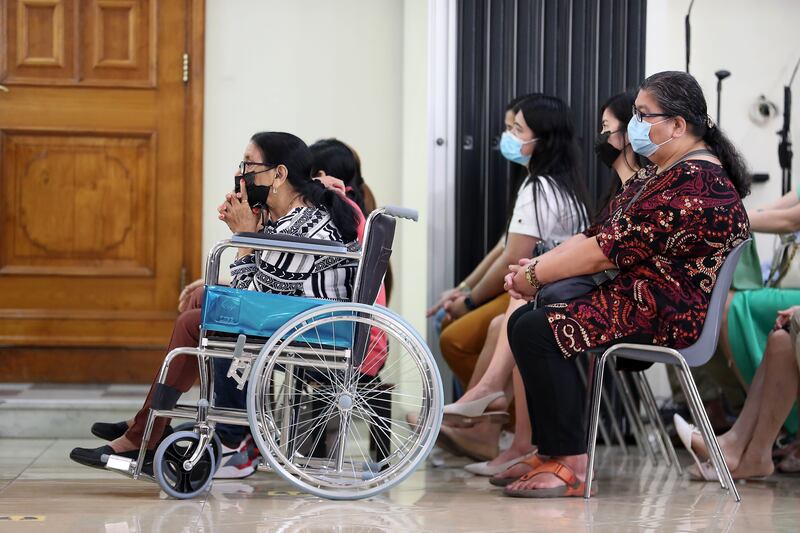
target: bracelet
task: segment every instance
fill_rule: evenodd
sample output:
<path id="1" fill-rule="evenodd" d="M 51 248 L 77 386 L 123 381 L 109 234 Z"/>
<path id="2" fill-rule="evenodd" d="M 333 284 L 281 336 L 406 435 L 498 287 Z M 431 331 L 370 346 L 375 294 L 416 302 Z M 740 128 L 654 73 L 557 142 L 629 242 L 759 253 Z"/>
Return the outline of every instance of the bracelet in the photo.
<path id="1" fill-rule="evenodd" d="M 468 284 L 464 281 L 462 281 L 457 287 L 458 290 L 465 293 L 469 293 L 471 290 Z"/>
<path id="2" fill-rule="evenodd" d="M 471 311 L 477 308 L 477 306 L 470 295 L 468 295 L 464 300 L 464 304 L 466 308 L 470 311 Z"/>
<path id="3" fill-rule="evenodd" d="M 535 268 L 539 261 L 534 259 L 531 263 L 529 263 L 525 271 L 525 275 L 526 279 L 531 286 L 538 291 L 541 288 L 542 284 L 538 279 L 535 272 Z"/>

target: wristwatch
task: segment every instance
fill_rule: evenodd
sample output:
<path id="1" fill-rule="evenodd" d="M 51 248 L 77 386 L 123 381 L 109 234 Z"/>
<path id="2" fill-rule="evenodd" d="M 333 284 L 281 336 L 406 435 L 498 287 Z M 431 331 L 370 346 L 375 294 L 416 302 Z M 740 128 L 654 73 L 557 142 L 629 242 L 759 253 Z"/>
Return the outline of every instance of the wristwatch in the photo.
<path id="1" fill-rule="evenodd" d="M 471 295 L 468 295 L 464 300 L 464 304 L 466 308 L 470 311 L 471 311 L 477 308 L 477 306 L 473 300 Z"/>
<path id="2" fill-rule="evenodd" d="M 538 291 L 541 288 L 542 284 L 538 279 L 535 272 L 535 268 L 539 261 L 538 259 L 534 259 L 534 260 L 530 262 L 526 268 L 525 273 L 526 279 L 531 286 Z"/>

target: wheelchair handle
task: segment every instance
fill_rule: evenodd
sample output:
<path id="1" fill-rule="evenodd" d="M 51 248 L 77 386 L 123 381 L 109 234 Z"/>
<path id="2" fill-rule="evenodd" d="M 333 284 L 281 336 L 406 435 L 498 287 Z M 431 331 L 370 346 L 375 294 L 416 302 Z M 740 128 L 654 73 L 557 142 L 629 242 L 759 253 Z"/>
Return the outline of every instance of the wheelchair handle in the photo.
<path id="1" fill-rule="evenodd" d="M 398 218 L 403 218 L 415 221 L 416 222 L 419 218 L 419 212 L 415 209 L 389 205 L 384 207 L 383 208 L 385 214 Z"/>

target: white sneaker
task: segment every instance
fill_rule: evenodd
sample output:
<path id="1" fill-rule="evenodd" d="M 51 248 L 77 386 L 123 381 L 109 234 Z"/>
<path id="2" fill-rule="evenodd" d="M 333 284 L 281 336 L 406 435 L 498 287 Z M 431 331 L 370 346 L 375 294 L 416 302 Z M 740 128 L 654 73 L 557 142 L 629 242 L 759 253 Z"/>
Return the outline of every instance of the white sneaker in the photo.
<path id="1" fill-rule="evenodd" d="M 237 448 L 230 448 L 223 444 L 222 447 L 222 454 L 221 465 L 214 474 L 214 479 L 240 479 L 248 477 L 256 471 L 260 457 L 251 435 L 248 435 L 240 444 Z"/>

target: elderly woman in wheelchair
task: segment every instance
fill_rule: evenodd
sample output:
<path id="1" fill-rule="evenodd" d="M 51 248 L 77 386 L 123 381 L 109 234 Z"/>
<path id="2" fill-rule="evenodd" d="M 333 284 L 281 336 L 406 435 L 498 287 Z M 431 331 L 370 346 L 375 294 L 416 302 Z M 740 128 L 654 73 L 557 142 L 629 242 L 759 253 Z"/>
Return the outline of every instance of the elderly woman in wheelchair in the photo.
<path id="1" fill-rule="evenodd" d="M 84 465 L 118 471 L 133 477 L 154 478 L 171 497 L 190 498 L 208 489 L 223 452 L 216 426 L 246 426 L 270 468 L 301 489 L 323 497 L 342 499 L 367 497 L 387 489 L 407 477 L 431 450 L 441 421 L 442 385 L 433 357 L 417 333 L 399 317 L 383 307 L 373 305 L 388 264 L 397 217 L 417 219 L 415 211 L 388 207 L 374 211 L 367 220 L 362 249 L 356 239 L 357 215 L 341 197 L 311 178 L 312 160 L 307 145 L 289 133 L 263 132 L 251 137 L 235 179 L 236 187 L 217 210 L 234 235 L 214 246 L 208 257 L 203 305 L 183 311 L 176 320 L 169 351 L 141 409 L 131 421 L 93 425 L 92 433 L 111 442 L 96 449 L 74 448 L 69 457 Z M 238 247 L 237 259 L 231 264 L 232 287 L 218 286 L 221 252 Z M 178 398 L 200 378 L 200 398 L 195 405 L 178 404 Z M 171 433 L 167 428 L 170 417 L 194 420 Z M 409 429 L 404 422 L 407 413 L 418 414 L 418 425 Z M 380 372 L 367 366 L 382 365 Z"/>

